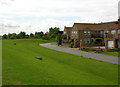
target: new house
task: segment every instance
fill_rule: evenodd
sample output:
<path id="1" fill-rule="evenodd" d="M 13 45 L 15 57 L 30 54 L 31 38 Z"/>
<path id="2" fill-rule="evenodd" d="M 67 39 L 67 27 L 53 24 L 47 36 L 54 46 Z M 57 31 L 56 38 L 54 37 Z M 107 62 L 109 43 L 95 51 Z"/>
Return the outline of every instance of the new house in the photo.
<path id="1" fill-rule="evenodd" d="M 93 46 L 105 46 L 107 48 L 113 49 L 120 48 L 120 42 L 119 44 L 120 38 L 120 19 L 117 21 L 102 23 L 74 23 L 72 27 L 64 27 L 63 40 L 63 44 L 66 41 L 72 40 L 70 41 L 74 42 L 75 47 L 80 47 L 80 48 L 84 47 L 88 46 L 86 47 Z"/>
<path id="2" fill-rule="evenodd" d="M 63 42 L 67 41 L 67 43 L 70 39 L 71 41 L 71 31 L 72 27 L 66 27 L 65 25 L 64 30 L 63 34 L 64 32 L 63 37 Z"/>

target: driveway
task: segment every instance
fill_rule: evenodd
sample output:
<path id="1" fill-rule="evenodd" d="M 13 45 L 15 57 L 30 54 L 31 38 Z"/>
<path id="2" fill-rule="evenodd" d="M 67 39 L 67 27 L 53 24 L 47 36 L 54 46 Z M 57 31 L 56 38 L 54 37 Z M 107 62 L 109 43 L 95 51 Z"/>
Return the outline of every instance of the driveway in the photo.
<path id="1" fill-rule="evenodd" d="M 40 46 L 41 46 L 52 49 L 58 51 L 64 52 L 76 55 L 81 56 L 83 56 L 87 58 L 90 58 L 103 61 L 115 64 L 118 64 L 118 57 L 106 55 L 94 53 L 88 52 L 77 50 L 73 48 L 66 48 L 62 46 L 59 46 L 59 47 L 55 45 L 51 45 L 51 43 L 47 43 L 43 44 L 40 44 Z"/>

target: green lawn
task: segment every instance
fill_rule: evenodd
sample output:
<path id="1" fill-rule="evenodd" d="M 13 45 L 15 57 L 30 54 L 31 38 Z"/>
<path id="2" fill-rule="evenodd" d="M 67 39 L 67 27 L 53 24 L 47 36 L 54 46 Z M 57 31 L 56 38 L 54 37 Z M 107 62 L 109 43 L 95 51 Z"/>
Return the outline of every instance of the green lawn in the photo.
<path id="1" fill-rule="evenodd" d="M 99 60 L 90 59 L 83 57 L 78 56 L 53 50 L 39 46 L 39 43 L 44 43 L 49 41 L 41 40 L 3 40 L 3 47 L 2 51 L 3 61 L 3 85 L 116 85 L 118 81 L 118 65 L 105 62 L 97 61 Z M 40 56 L 44 59 L 43 60 L 39 60 L 34 57 Z M 13 45 L 16 41 L 17 45 Z"/>
<path id="2" fill-rule="evenodd" d="M 109 52 L 97 51 L 96 50 L 83 48 L 84 49 L 80 49 L 83 51 L 96 53 L 107 55 L 114 56 L 118 57 L 120 54 L 120 52 Z"/>

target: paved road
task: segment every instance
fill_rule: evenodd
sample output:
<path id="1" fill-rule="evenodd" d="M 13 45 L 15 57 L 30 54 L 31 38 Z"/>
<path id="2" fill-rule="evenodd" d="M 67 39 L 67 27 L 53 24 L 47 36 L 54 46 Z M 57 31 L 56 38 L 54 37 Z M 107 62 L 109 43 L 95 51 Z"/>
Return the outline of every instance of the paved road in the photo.
<path id="1" fill-rule="evenodd" d="M 51 45 L 51 43 L 47 43 L 45 44 L 40 44 L 40 46 L 41 46 L 55 50 L 68 53 L 76 55 L 83 56 L 85 57 L 94 59 L 103 61 L 115 64 L 118 64 L 118 57 L 111 56 L 107 55 L 105 55 L 94 53 L 86 52 L 78 50 L 71 48 L 67 48 L 60 46 L 59 47 L 55 45 Z"/>

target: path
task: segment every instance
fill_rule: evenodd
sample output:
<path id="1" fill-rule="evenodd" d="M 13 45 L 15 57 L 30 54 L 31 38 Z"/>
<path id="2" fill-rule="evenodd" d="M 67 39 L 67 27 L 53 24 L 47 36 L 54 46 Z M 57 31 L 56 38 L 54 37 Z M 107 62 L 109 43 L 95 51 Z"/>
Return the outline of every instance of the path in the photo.
<path id="1" fill-rule="evenodd" d="M 118 64 L 118 57 L 106 55 L 94 53 L 88 52 L 77 50 L 73 48 L 67 48 L 60 46 L 59 47 L 55 45 L 51 45 L 51 43 L 46 43 L 44 44 L 40 44 L 40 46 L 41 46 L 55 50 L 68 53 L 76 55 L 83 56 L 85 57 L 94 59 L 103 61 L 115 64 Z"/>

